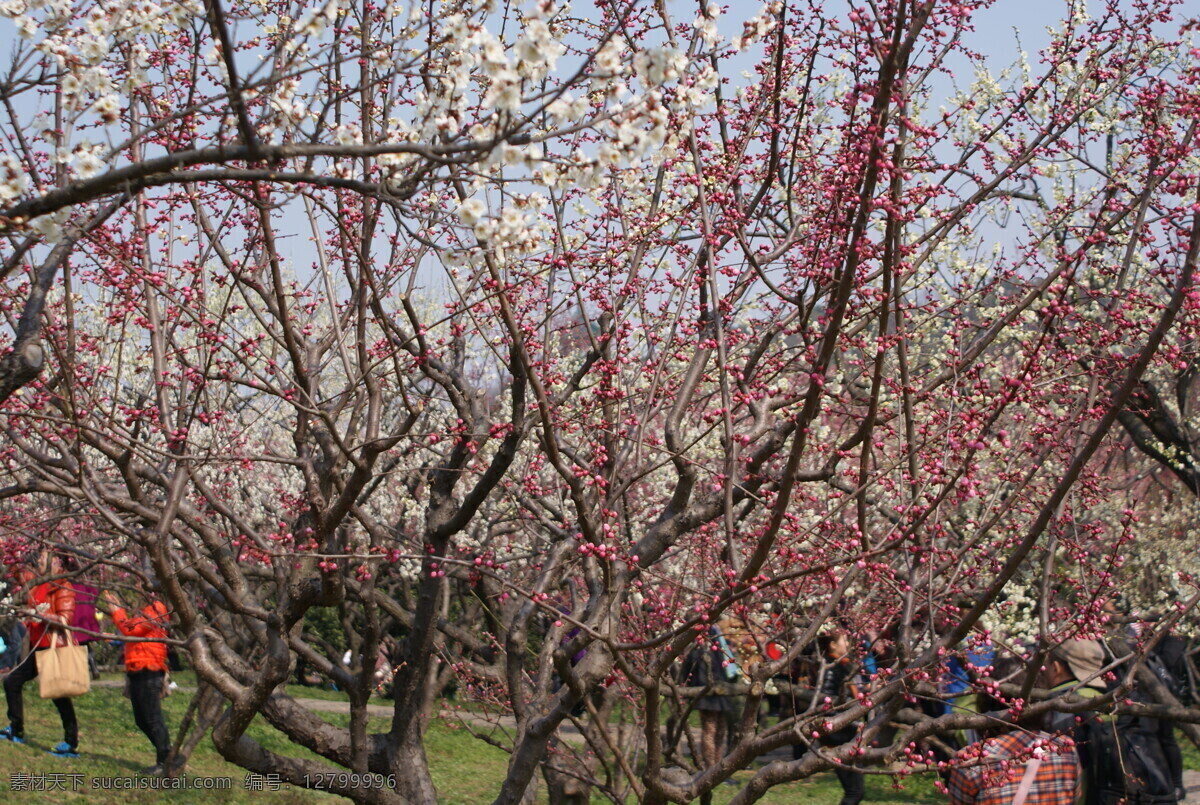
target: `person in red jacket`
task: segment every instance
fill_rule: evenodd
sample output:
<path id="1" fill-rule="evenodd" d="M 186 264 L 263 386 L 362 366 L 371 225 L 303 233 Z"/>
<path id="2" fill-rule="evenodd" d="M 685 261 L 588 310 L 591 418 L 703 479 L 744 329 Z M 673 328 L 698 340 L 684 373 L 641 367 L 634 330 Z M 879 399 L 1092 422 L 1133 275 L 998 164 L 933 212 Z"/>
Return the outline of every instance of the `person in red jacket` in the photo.
<path id="1" fill-rule="evenodd" d="M 169 617 L 166 607 L 161 601 L 151 600 L 138 615 L 129 615 L 113 591 L 105 591 L 102 595 L 102 608 L 109 612 L 116 626 L 123 635 L 142 639 L 124 642 L 125 665 L 130 695 L 136 724 L 155 746 L 156 763 L 143 772 L 155 776 L 167 773 L 170 742 L 162 711 L 161 702 L 165 676 L 168 669 L 166 644 L 155 639 L 166 639 Z"/>
<path id="2" fill-rule="evenodd" d="M 27 601 L 30 619 L 26 621 L 30 651 L 5 679 L 3 684 L 10 724 L 0 731 L 0 739 L 24 744 L 23 685 L 38 675 L 36 653 L 50 647 L 52 638 L 56 633 L 62 642 L 67 639 L 66 627 L 71 624 L 75 606 L 75 595 L 71 583 L 63 578 L 34 585 L 29 591 Z M 52 700 L 62 719 L 65 739 L 50 751 L 54 754 L 67 757 L 78 757 L 78 725 L 72 701 L 69 697 Z M 25 586 L 37 578 L 61 576 L 63 569 L 59 560 L 51 551 L 41 551 L 36 562 L 36 568 L 22 568 L 17 575 L 19 582 Z"/>

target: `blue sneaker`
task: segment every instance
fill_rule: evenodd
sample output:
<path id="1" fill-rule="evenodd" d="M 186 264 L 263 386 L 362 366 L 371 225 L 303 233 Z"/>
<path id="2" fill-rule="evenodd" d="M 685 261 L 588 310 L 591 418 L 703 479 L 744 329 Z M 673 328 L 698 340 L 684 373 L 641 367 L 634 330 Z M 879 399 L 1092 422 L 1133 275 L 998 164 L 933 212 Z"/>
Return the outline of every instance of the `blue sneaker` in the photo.
<path id="1" fill-rule="evenodd" d="M 0 730 L 0 740 L 8 741 L 17 744 L 24 744 L 25 742 L 24 738 L 14 734 L 11 725 Z"/>
<path id="2" fill-rule="evenodd" d="M 49 753 L 55 756 L 70 758 L 77 758 L 79 755 L 75 747 L 64 741 L 56 745 Z"/>

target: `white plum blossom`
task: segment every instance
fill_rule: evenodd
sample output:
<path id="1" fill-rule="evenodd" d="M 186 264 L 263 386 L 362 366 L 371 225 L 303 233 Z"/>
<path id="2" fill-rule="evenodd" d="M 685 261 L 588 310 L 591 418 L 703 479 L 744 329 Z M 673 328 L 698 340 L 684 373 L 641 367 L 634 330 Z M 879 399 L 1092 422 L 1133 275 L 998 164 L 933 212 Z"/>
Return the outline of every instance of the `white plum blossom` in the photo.
<path id="1" fill-rule="evenodd" d="M 526 19 L 544 20 L 553 17 L 558 11 L 557 5 L 551 0 L 538 0 L 534 3 L 534 7 L 525 13 Z"/>
<path id="2" fill-rule="evenodd" d="M 39 138 L 47 142 L 53 142 L 55 138 L 55 128 L 53 119 L 46 111 L 37 113 L 30 125 L 30 131 Z"/>
<path id="3" fill-rule="evenodd" d="M 298 124 L 306 117 L 307 109 L 304 99 L 297 96 L 296 91 L 299 85 L 299 81 L 296 77 L 279 82 L 269 100 L 270 107 L 279 115 L 283 122 L 294 125 Z"/>
<path id="4" fill-rule="evenodd" d="M 337 127 L 334 131 L 334 139 L 337 144 L 344 146 L 360 145 L 364 142 L 361 127 L 356 124 L 345 124 Z"/>
<path id="5" fill-rule="evenodd" d="M 296 23 L 296 30 L 302 35 L 307 36 L 318 37 L 323 34 L 327 26 L 333 25 L 336 20 L 339 10 L 338 0 L 330 0 L 322 7 L 317 7 Z"/>
<path id="6" fill-rule="evenodd" d="M 623 55 L 625 47 L 625 41 L 619 37 L 613 36 L 600 50 L 595 56 L 594 63 L 597 70 L 603 73 L 614 75 L 620 74 L 624 70 Z"/>
<path id="7" fill-rule="evenodd" d="M 65 67 L 68 61 L 76 58 L 73 54 L 71 46 L 59 34 L 51 34 L 44 39 L 35 46 L 37 50 L 53 58 L 59 67 Z"/>
<path id="8" fill-rule="evenodd" d="M 400 152 L 390 152 L 377 155 L 377 163 L 384 169 L 390 173 L 396 173 L 412 162 L 413 158 L 411 154 Z"/>
<path id="9" fill-rule="evenodd" d="M 498 72 L 484 101 L 485 106 L 501 111 L 516 112 L 520 107 L 522 98 L 521 94 L 520 77 L 516 72 L 510 69 L 505 69 Z"/>
<path id="10" fill-rule="evenodd" d="M 39 29 L 37 21 L 33 18 L 28 16 L 19 16 L 15 20 L 20 37 L 26 39 L 33 39 Z"/>
<path id="11" fill-rule="evenodd" d="M 483 66 L 485 74 L 494 78 L 500 73 L 511 69 L 510 61 L 502 43 L 494 36 L 485 30 L 480 30 L 474 37 L 479 48 L 479 53 Z"/>
<path id="12" fill-rule="evenodd" d="M 539 62 L 543 60 L 545 49 L 552 41 L 550 30 L 546 23 L 540 20 L 531 20 L 526 23 L 522 36 L 518 40 L 515 49 L 518 59 L 529 62 Z"/>
<path id="13" fill-rule="evenodd" d="M 116 95 L 109 94 L 102 97 L 93 105 L 92 110 L 107 124 L 116 123 L 119 119 L 121 108 L 120 101 Z"/>
<path id="14" fill-rule="evenodd" d="M 656 87 L 679 77 L 687 64 L 687 56 L 674 47 L 662 47 L 639 52 L 634 59 L 634 66 L 635 70 L 644 83 L 650 87 Z"/>
<path id="15" fill-rule="evenodd" d="M 515 50 L 517 56 L 523 64 L 532 71 L 540 74 L 553 69 L 559 58 L 565 51 L 565 47 L 555 41 L 549 26 L 541 20 L 534 19 L 527 21 L 523 34 L 518 41 Z"/>
<path id="16" fill-rule="evenodd" d="M 498 227 L 497 234 L 503 238 L 520 237 L 529 226 L 529 220 L 515 208 L 507 207 L 501 213 L 498 219 Z"/>
<path id="17" fill-rule="evenodd" d="M 608 142 L 604 142 L 599 146 L 598 153 L 598 157 L 601 164 L 609 166 L 616 166 L 621 161 L 622 153 L 620 149 L 612 143 Z"/>
<path id="18" fill-rule="evenodd" d="M 702 39 L 706 45 L 712 46 L 720 39 L 717 26 L 717 19 L 722 11 L 716 3 L 710 3 L 702 14 L 697 17 L 693 24 L 700 34 Z"/>
<path id="19" fill-rule="evenodd" d="M 226 65 L 222 56 L 222 50 L 220 44 L 216 42 L 203 56 L 203 60 L 206 65 L 213 66 L 217 68 L 224 79 L 228 80 L 228 74 Z"/>
<path id="20" fill-rule="evenodd" d="M 564 94 L 550 103 L 546 108 L 546 113 L 555 124 L 560 125 L 570 118 L 570 106 L 572 99 L 568 92 Z"/>
<path id="21" fill-rule="evenodd" d="M 553 163 L 546 162 L 539 166 L 534 172 L 534 179 L 547 187 L 554 189 L 559 189 L 562 177 L 559 171 L 558 166 Z"/>
<path id="22" fill-rule="evenodd" d="M 149 35 L 162 31 L 167 18 L 160 6 L 148 0 L 139 0 L 129 5 L 117 31 L 118 38 L 127 41 L 136 35 Z"/>
<path id="23" fill-rule="evenodd" d="M 483 200 L 476 198 L 470 198 L 460 204 L 457 211 L 458 216 L 462 222 L 468 226 L 475 226 L 483 217 L 487 211 L 487 207 Z"/>
<path id="24" fill-rule="evenodd" d="M 0 2 L 0 16 L 11 18 L 15 18 L 26 13 L 28 6 L 24 0 L 4 0 L 4 2 Z"/>
<path id="25" fill-rule="evenodd" d="M 147 78 L 146 71 L 150 64 L 150 54 L 148 49 L 141 41 L 132 43 L 127 61 L 127 74 L 121 85 L 121 90 L 127 94 L 132 93 L 140 87 L 145 85 Z"/>
<path id="26" fill-rule="evenodd" d="M 569 93 L 564 93 L 548 105 L 546 111 L 554 123 L 558 125 L 571 121 L 577 121 L 585 119 L 591 110 L 591 103 L 587 97 L 575 98 Z"/>
<path id="27" fill-rule="evenodd" d="M 0 201 L 11 201 L 21 196 L 28 188 L 29 180 L 21 164 L 17 158 L 9 154 L 0 154 Z"/>
<path id="28" fill-rule="evenodd" d="M 736 50 L 745 50 L 750 44 L 764 36 L 774 29 L 776 16 L 781 12 L 783 6 L 782 2 L 776 1 L 764 4 L 757 15 L 744 23 L 742 34 L 731 41 Z"/>
<path id="29" fill-rule="evenodd" d="M 84 36 L 79 39 L 76 44 L 78 50 L 84 61 L 90 65 L 100 64 L 109 51 L 109 42 L 107 37 L 97 36 Z"/>
<path id="30" fill-rule="evenodd" d="M 97 5 L 88 9 L 83 21 L 83 27 L 87 34 L 95 38 L 104 38 L 110 33 L 112 18 L 105 11 L 103 7 Z"/>
<path id="31" fill-rule="evenodd" d="M 41 236 L 46 243 L 53 245 L 61 241 L 63 236 L 63 226 L 69 218 L 71 209 L 65 208 L 54 213 L 33 219 L 30 223 L 31 229 L 37 234 Z"/>
<path id="32" fill-rule="evenodd" d="M 475 223 L 472 228 L 473 233 L 477 240 L 485 243 L 493 238 L 496 228 L 496 222 L 489 218 L 482 218 Z"/>
<path id="33" fill-rule="evenodd" d="M 86 140 L 74 150 L 74 173 L 81 179 L 90 179 L 102 173 L 107 167 L 107 163 L 100 155 L 105 147 L 101 145 L 93 145 Z"/>

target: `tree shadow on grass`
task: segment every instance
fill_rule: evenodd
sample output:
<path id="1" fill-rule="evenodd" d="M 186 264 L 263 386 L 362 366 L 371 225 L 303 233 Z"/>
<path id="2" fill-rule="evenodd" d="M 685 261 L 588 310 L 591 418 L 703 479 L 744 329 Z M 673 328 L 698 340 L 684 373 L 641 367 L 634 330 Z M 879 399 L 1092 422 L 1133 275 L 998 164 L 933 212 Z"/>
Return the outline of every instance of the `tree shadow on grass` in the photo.
<path id="1" fill-rule="evenodd" d="M 3 742 L 20 749 L 31 750 L 32 759 L 43 759 L 56 765 L 47 771 L 60 772 L 72 772 L 71 766 L 76 764 L 77 770 L 83 770 L 78 765 L 81 761 L 85 763 L 92 762 L 106 762 L 123 769 L 127 769 L 136 774 L 145 766 L 129 758 L 120 758 L 99 752 L 88 750 L 86 746 L 81 748 L 77 758 L 73 758 L 58 756 L 51 752 L 52 746 L 39 741 L 26 739 L 25 745 L 14 745 L 8 742 Z"/>

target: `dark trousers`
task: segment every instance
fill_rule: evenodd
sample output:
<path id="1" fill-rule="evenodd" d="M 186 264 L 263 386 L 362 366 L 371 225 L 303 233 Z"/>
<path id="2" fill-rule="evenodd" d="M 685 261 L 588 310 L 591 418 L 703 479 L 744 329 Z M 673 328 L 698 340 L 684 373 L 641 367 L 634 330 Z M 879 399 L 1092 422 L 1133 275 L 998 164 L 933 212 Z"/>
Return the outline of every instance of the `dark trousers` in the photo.
<path id="1" fill-rule="evenodd" d="M 859 805 L 865 797 L 865 775 L 861 772 L 835 767 L 834 771 L 843 791 L 843 796 L 838 805 Z M 822 746 L 835 747 L 853 740 L 856 734 L 856 729 L 852 727 L 829 734 L 822 741 Z M 794 760 L 801 759 L 807 750 L 802 744 L 792 744 L 792 756 Z"/>
<path id="2" fill-rule="evenodd" d="M 843 795 L 839 805 L 859 805 L 865 797 L 865 775 L 860 772 L 840 768 L 836 768 L 835 773 L 843 790 Z"/>
<path id="3" fill-rule="evenodd" d="M 8 716 L 14 736 L 24 737 L 23 710 L 23 695 L 22 690 L 25 683 L 37 677 L 36 653 L 46 649 L 37 649 L 16 666 L 3 683 L 7 705 Z M 59 698 L 52 700 L 60 715 L 64 731 L 64 741 L 74 749 L 78 746 L 78 726 L 72 700 L 68 698 Z"/>
<path id="4" fill-rule="evenodd" d="M 142 670 L 127 673 L 130 695 L 135 721 L 139 729 L 150 739 L 156 750 L 156 763 L 163 764 L 167 762 L 170 746 L 170 741 L 162 712 L 161 699 L 165 672 Z"/>
<path id="5" fill-rule="evenodd" d="M 843 792 L 839 805 L 859 805 L 865 797 L 865 775 L 861 772 L 835 767 L 834 772 L 841 785 Z M 822 742 L 824 745 L 833 747 L 848 743 L 854 739 L 858 730 L 852 726 L 829 734 Z"/>

